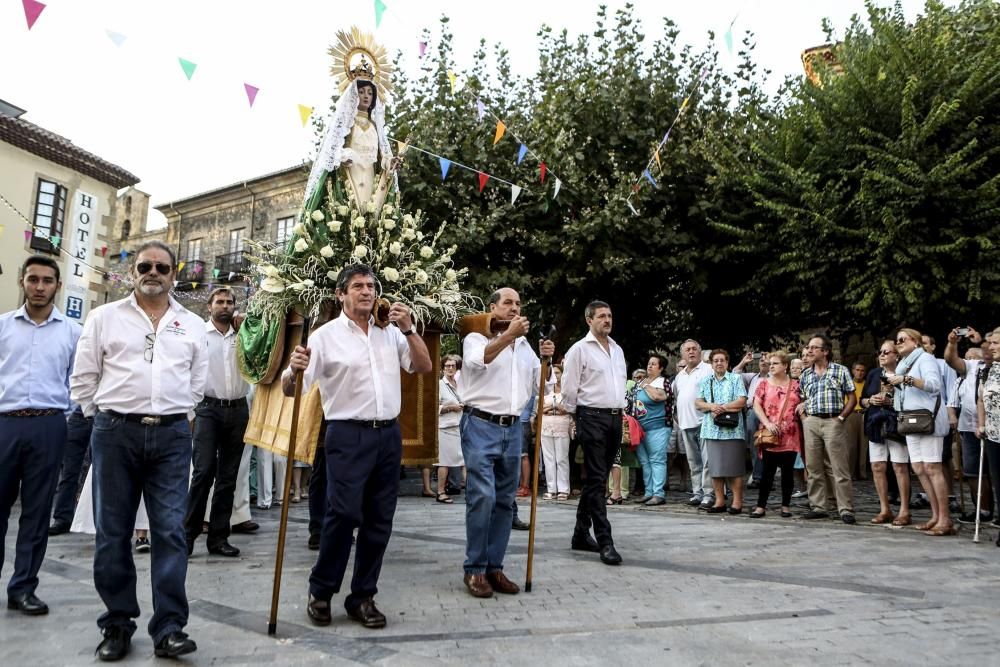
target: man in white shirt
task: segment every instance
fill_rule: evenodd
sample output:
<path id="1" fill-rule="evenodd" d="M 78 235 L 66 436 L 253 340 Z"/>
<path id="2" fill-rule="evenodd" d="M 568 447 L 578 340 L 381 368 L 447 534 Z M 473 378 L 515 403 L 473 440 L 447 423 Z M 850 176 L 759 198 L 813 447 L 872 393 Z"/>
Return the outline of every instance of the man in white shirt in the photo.
<path id="1" fill-rule="evenodd" d="M 700 344 L 692 339 L 688 339 L 681 345 L 681 356 L 685 363 L 685 368 L 677 373 L 673 381 L 677 418 L 676 430 L 684 447 L 691 475 L 692 496 L 687 503 L 692 506 L 700 505 L 706 508 L 714 505 L 714 493 L 711 481 L 707 449 L 701 440 L 700 434 L 703 414 L 694 407 L 699 393 L 699 386 L 702 380 L 713 373 L 711 366 L 702 360 L 702 350 Z"/>
<path id="2" fill-rule="evenodd" d="M 205 322 L 168 296 L 176 273 L 174 252 L 160 241 L 150 241 L 138 247 L 132 273 L 135 289 L 128 298 L 97 307 L 88 317 L 79 344 L 70 384 L 72 398 L 94 422 L 91 444 L 96 540 L 94 577 L 96 588 L 108 610 L 97 621 L 105 637 L 96 651 L 102 661 L 118 660 L 127 655 L 140 611 L 136 595 L 136 572 L 131 553 L 131 537 L 141 494 L 145 497 L 153 554 L 151 578 L 155 608 L 148 627 L 158 657 L 176 657 L 196 650 L 196 645 L 182 630 L 189 618 L 185 586 L 187 559 L 184 525 L 192 443 L 188 421 L 203 395 L 207 371 Z"/>
<path id="3" fill-rule="evenodd" d="M 285 396 L 294 395 L 296 372 L 303 371 L 303 393 L 317 382 L 327 427 L 324 443 L 328 500 L 321 533 L 318 559 L 310 575 L 307 614 L 315 625 L 327 625 L 331 622 L 330 599 L 339 592 L 350 556 L 353 531 L 358 528 L 351 592 L 343 602 L 349 617 L 368 628 L 383 628 L 387 620 L 373 602 L 396 507 L 402 451 L 401 431 L 397 420 L 401 405 L 400 368 L 410 373 L 426 373 L 434 369 L 427 348 L 414 329 L 409 308 L 397 302 L 390 307 L 388 320 L 397 326 L 376 327 L 372 313 L 377 296 L 375 275 L 369 266 L 357 264 L 346 267 L 338 274 L 336 294 L 341 306 L 341 316 L 316 330 L 307 347 L 296 346 L 281 382 Z"/>
<path id="4" fill-rule="evenodd" d="M 564 409 L 573 416 L 577 442 L 583 451 L 586 478 L 578 507 L 571 547 L 576 550 L 599 552 L 603 563 L 617 566 L 623 561 L 615 549 L 605 502 L 605 491 L 609 471 L 621 446 L 622 432 L 622 416 L 626 399 L 627 366 L 622 350 L 610 336 L 612 328 L 612 313 L 609 305 L 602 301 L 593 301 L 585 308 L 585 318 L 590 330 L 584 338 L 576 342 L 566 354 L 562 382 Z M 593 525 L 594 537 L 589 534 Z"/>
<path id="5" fill-rule="evenodd" d="M 514 289 L 504 287 L 494 292 L 490 299 L 490 311 L 496 319 L 511 322 L 503 333 L 489 338 L 479 333 L 468 333 L 463 342 L 463 371 L 458 385 L 464 406 L 460 427 L 462 449 L 467 471 L 466 500 L 466 532 L 467 536 L 464 583 L 472 596 L 491 597 L 493 593 L 516 594 L 521 589 L 503 574 L 503 562 L 514 518 L 515 495 L 518 484 L 524 426 L 520 416 L 539 384 L 540 362 L 525 337 L 531 323 L 521 315 L 520 297 Z M 543 340 L 538 348 L 542 355 L 553 356 L 555 347 L 551 341 Z"/>
<path id="6" fill-rule="evenodd" d="M 241 551 L 228 543 L 236 482 L 244 448 L 243 439 L 249 416 L 246 398 L 250 386 L 239 373 L 236 351 L 237 334 L 232 324 L 236 298 L 229 287 L 220 287 L 210 294 L 208 302 L 210 317 L 204 326 L 207 348 L 208 370 L 204 396 L 197 408 L 194 429 L 193 468 L 185 522 L 188 554 L 192 553 L 195 541 L 202 531 L 208 497 L 211 490 L 212 502 L 207 543 L 208 553 L 228 557 L 237 557 Z"/>

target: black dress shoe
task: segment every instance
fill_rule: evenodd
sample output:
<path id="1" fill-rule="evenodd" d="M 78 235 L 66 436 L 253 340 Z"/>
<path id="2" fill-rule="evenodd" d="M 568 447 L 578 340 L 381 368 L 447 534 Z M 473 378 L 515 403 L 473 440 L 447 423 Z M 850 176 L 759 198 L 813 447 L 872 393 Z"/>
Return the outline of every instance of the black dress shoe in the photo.
<path id="1" fill-rule="evenodd" d="M 47 604 L 42 601 L 32 593 L 28 593 L 8 598 L 7 609 L 21 611 L 23 614 L 35 616 L 48 614 L 49 610 Z"/>
<path id="2" fill-rule="evenodd" d="M 312 622 L 316 625 L 324 626 L 330 624 L 331 618 L 330 606 L 329 601 L 319 600 L 309 593 L 307 608 L 307 613 Z"/>
<path id="3" fill-rule="evenodd" d="M 608 565 L 620 565 L 622 562 L 622 558 L 615 549 L 612 543 L 601 548 L 600 553 L 600 558 L 602 562 Z"/>
<path id="4" fill-rule="evenodd" d="M 259 524 L 253 521 L 248 520 L 231 526 L 231 532 L 241 534 L 256 532 L 259 528 Z"/>
<path id="5" fill-rule="evenodd" d="M 309 550 L 319 550 L 320 546 L 320 534 L 316 533 L 317 534 L 310 534 L 308 539 L 307 546 Z"/>
<path id="6" fill-rule="evenodd" d="M 95 652 L 100 661 L 117 661 L 123 659 L 129 652 L 131 635 L 129 631 L 122 627 L 111 627 L 104 630 L 104 638 L 98 646 Z"/>
<path id="7" fill-rule="evenodd" d="M 71 525 L 69 522 L 57 521 L 53 521 L 53 522 L 48 529 L 49 536 L 55 536 L 68 533 L 70 530 Z"/>
<path id="8" fill-rule="evenodd" d="M 713 505 L 705 509 L 705 512 L 709 514 L 724 513 L 728 511 L 728 509 L 725 505 L 719 506 Z"/>
<path id="9" fill-rule="evenodd" d="M 386 627 L 386 617 L 376 607 L 372 598 L 367 598 L 361 602 L 358 606 L 352 609 L 347 609 L 347 613 L 350 618 L 360 623 L 365 627 L 375 629 Z"/>
<path id="10" fill-rule="evenodd" d="M 518 518 L 514 518 L 512 524 L 512 528 L 516 530 L 529 530 L 530 526 L 529 524 L 522 521 Z"/>
<path id="11" fill-rule="evenodd" d="M 208 551 L 210 554 L 228 557 L 236 557 L 240 555 L 240 550 L 230 544 L 226 541 L 208 547 Z"/>
<path id="12" fill-rule="evenodd" d="M 591 537 L 589 533 L 574 533 L 571 543 L 571 548 L 574 550 L 584 551 L 598 553 L 601 551 L 599 546 L 593 537 Z"/>
<path id="13" fill-rule="evenodd" d="M 177 631 L 169 634 L 156 643 L 154 649 L 154 654 L 158 657 L 176 657 L 191 653 L 197 650 L 197 646 L 195 642 L 189 638 L 187 634 Z"/>

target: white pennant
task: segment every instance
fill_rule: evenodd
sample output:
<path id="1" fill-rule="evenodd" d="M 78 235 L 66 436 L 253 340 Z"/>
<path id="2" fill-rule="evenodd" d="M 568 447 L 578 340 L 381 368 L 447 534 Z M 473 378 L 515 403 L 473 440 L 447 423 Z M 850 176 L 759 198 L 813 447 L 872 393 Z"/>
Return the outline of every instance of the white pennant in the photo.
<path id="1" fill-rule="evenodd" d="M 629 208 L 632 212 L 634 216 L 638 217 L 639 215 L 638 211 L 635 208 L 630 201 L 626 201 Z"/>
<path id="2" fill-rule="evenodd" d="M 555 182 L 555 186 L 554 191 L 552 196 L 554 200 L 557 197 L 561 187 L 561 180 L 557 178 Z"/>
<path id="3" fill-rule="evenodd" d="M 522 190 L 521 186 L 513 185 L 511 187 L 511 204 L 513 205 L 518 197 Z"/>
<path id="4" fill-rule="evenodd" d="M 228 278 L 228 280 L 232 281 L 232 280 L 236 274 L 234 273 L 236 272 L 230 272 Z"/>
<path id="5" fill-rule="evenodd" d="M 175 280 L 174 282 L 173 280 L 173 285 L 176 289 L 177 285 L 178 287 L 179 281 Z"/>

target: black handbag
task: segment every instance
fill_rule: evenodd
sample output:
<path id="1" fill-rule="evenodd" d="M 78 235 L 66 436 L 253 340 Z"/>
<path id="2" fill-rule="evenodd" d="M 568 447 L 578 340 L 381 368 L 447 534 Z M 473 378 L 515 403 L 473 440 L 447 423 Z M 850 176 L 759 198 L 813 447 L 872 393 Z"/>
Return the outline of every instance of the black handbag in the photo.
<path id="1" fill-rule="evenodd" d="M 936 416 L 940 407 L 941 398 L 938 393 L 934 411 L 926 409 L 907 410 L 903 409 L 897 412 L 897 432 L 902 435 L 910 434 L 919 435 L 924 435 L 933 433 L 935 424 Z M 905 400 L 905 390 L 900 401 Z"/>
<path id="2" fill-rule="evenodd" d="M 727 428 L 734 429 L 739 426 L 739 413 L 729 412 L 724 412 L 718 415 L 712 417 L 715 425 L 721 428 Z M 715 381 L 715 377 L 710 377 L 710 394 L 711 402 L 714 403 L 714 390 L 713 386 Z"/>

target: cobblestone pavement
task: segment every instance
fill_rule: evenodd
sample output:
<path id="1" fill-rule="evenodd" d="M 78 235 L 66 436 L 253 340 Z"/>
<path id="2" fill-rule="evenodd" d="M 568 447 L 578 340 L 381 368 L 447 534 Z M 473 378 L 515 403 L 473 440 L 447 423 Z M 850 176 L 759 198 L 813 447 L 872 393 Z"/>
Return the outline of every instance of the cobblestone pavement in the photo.
<path id="1" fill-rule="evenodd" d="M 682 504 L 687 494 L 671 493 L 668 504 L 654 509 L 625 504 L 609 510 L 623 567 L 603 566 L 595 555 L 568 549 L 576 502 L 539 501 L 532 592 L 481 600 L 470 597 L 463 587 L 464 511 L 460 496 L 453 506 L 420 497 L 411 473 L 404 486 L 376 600 L 389 619 L 386 630 L 366 630 L 339 613 L 344 595 L 334 597 L 335 622 L 327 628 L 312 627 L 305 614 L 308 572 L 316 553 L 307 550 L 306 503 L 291 507 L 277 637 L 266 635 L 279 511 L 256 512 L 262 530 L 255 536 L 237 535 L 231 541 L 244 551 L 238 560 L 209 556 L 201 539 L 190 562 L 187 585 L 191 609 L 189 631 L 200 649 L 183 661 L 195 665 L 416 665 L 521 664 L 576 665 L 649 664 L 672 665 L 914 665 L 996 664 L 995 634 L 1000 618 L 1000 550 L 993 545 L 998 530 L 985 525 L 980 544 L 973 543 L 969 526 L 956 538 L 930 538 L 914 530 L 867 525 L 877 506 L 869 482 L 858 483 L 858 525 L 779 518 L 775 510 L 764 519 L 708 516 Z M 32 618 L 4 610 L 0 630 L 4 665 L 92 665 L 99 637 L 94 621 L 103 608 L 92 584 L 93 537 L 73 534 L 51 538 L 37 593 L 53 608 L 49 616 Z M 127 664 L 154 662 L 151 640 L 143 633 L 152 608 L 148 573 L 150 555 L 137 555 L 142 615 Z M 524 581 L 528 532 L 513 532 L 506 570 L 514 581 Z M 7 540 L 3 582 L 10 577 L 17 507 Z M 521 502 L 521 517 L 528 519 L 529 504 Z"/>

